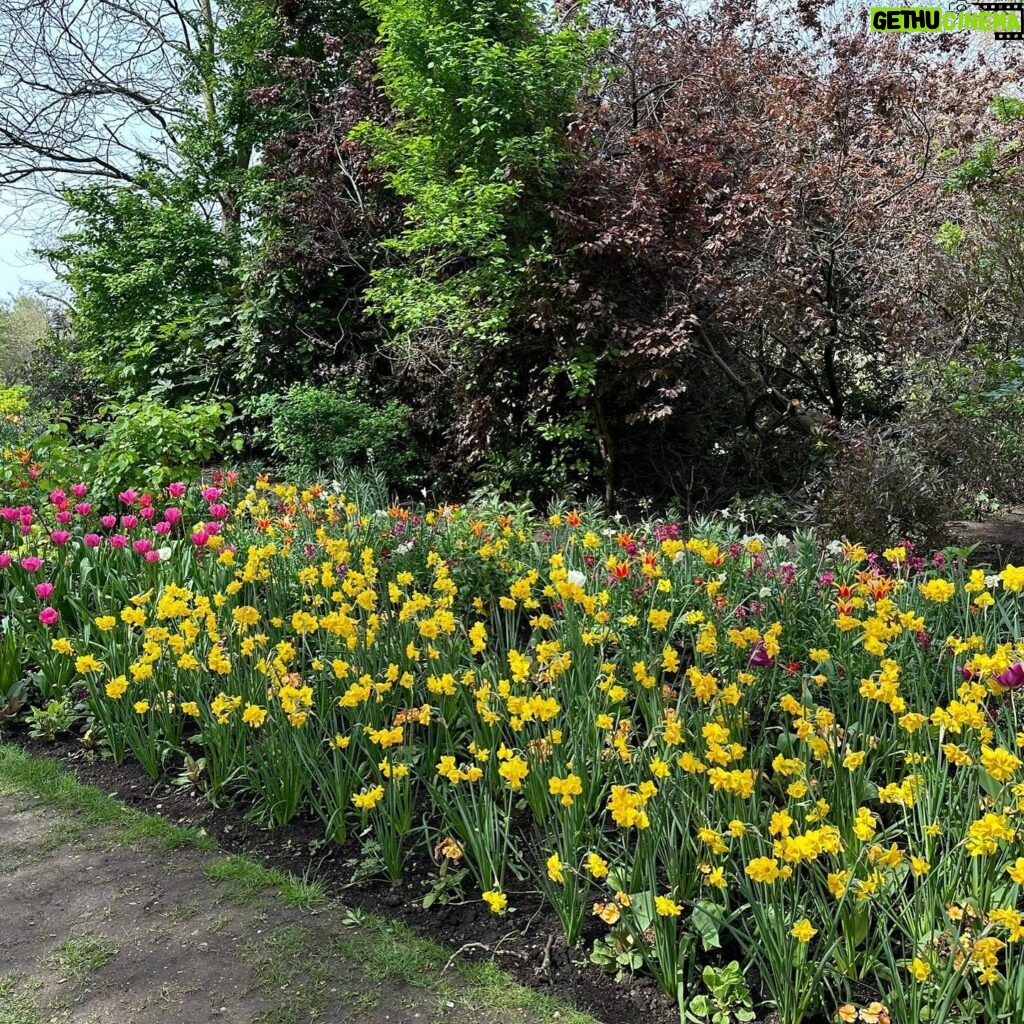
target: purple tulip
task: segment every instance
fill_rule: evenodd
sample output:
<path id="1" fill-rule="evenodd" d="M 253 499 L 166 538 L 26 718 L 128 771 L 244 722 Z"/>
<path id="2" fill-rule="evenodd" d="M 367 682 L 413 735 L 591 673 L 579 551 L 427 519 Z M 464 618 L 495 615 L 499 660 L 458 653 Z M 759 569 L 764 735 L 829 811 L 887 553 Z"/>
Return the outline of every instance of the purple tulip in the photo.
<path id="1" fill-rule="evenodd" d="M 1004 688 L 1010 690 L 1016 690 L 1024 688 L 1024 663 L 1018 662 L 996 677 L 996 681 Z"/>
<path id="2" fill-rule="evenodd" d="M 770 668 L 774 666 L 775 660 L 773 657 L 769 656 L 762 642 L 759 641 L 755 646 L 751 654 L 748 662 L 749 666 L 759 668 Z"/>

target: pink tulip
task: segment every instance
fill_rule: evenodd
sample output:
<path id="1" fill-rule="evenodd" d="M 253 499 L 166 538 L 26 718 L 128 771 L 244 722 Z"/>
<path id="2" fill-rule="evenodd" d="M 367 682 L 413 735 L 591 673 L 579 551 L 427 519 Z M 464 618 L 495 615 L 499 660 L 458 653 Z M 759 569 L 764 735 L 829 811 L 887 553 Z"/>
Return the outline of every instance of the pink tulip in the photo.
<path id="1" fill-rule="evenodd" d="M 145 553 L 145 558 L 147 562 L 151 563 L 155 563 L 160 561 L 160 556 L 159 551 L 155 550 L 150 550 Z"/>
<path id="2" fill-rule="evenodd" d="M 167 535 L 172 530 L 172 523 L 165 521 L 154 523 L 153 529 L 156 534 L 163 536 Z"/>
<path id="3" fill-rule="evenodd" d="M 152 548 L 152 542 L 147 539 L 140 539 L 133 542 L 133 548 L 136 553 L 140 554 L 144 554 Z"/>
<path id="4" fill-rule="evenodd" d="M 6 552 L 0 553 L 0 568 L 5 569 L 9 567 L 12 563 L 12 558 L 10 554 Z"/>
<path id="5" fill-rule="evenodd" d="M 122 549 L 127 545 L 128 539 L 124 534 L 115 534 L 110 537 L 108 541 L 111 547 L 118 549 Z"/>
<path id="6" fill-rule="evenodd" d="M 93 548 L 99 547 L 102 542 L 102 539 L 100 535 L 93 533 L 88 533 L 83 538 L 83 542 L 86 547 Z"/>
<path id="7" fill-rule="evenodd" d="M 88 492 L 88 485 L 84 483 L 77 483 L 71 487 L 72 494 L 78 498 L 84 498 Z"/>
<path id="8" fill-rule="evenodd" d="M 47 600 L 54 593 L 54 585 L 49 582 L 44 582 L 36 585 L 34 589 L 38 597 L 42 600 Z"/>
<path id="9" fill-rule="evenodd" d="M 217 519 L 222 519 L 226 518 L 229 512 L 228 507 L 223 504 L 214 504 L 209 507 L 209 514 Z"/>
<path id="10" fill-rule="evenodd" d="M 110 514 L 108 514 L 101 517 L 100 521 L 103 527 L 108 530 L 112 529 L 116 526 L 117 520 L 117 516 Z"/>
<path id="11" fill-rule="evenodd" d="M 191 534 L 191 540 L 198 548 L 206 545 L 210 535 L 204 530 L 200 529 Z"/>
<path id="12" fill-rule="evenodd" d="M 51 532 L 50 537 L 51 542 L 61 546 L 67 543 L 70 539 L 71 535 L 68 531 L 62 530 L 58 530 Z"/>
<path id="13" fill-rule="evenodd" d="M 12 507 L 0 508 L 0 517 L 10 522 L 13 522 L 20 517 L 20 510 Z"/>
<path id="14" fill-rule="evenodd" d="M 66 524 L 70 522 L 72 518 L 72 513 L 63 509 L 62 511 L 58 512 L 55 517 L 58 522 L 62 524 Z"/>
<path id="15" fill-rule="evenodd" d="M 186 491 L 186 485 L 182 482 L 173 482 L 168 486 L 167 491 L 169 496 L 176 499 L 182 497 Z"/>
<path id="16" fill-rule="evenodd" d="M 216 502 L 221 496 L 223 492 L 220 488 L 213 487 L 209 487 L 201 490 L 201 496 L 205 502 Z"/>
<path id="17" fill-rule="evenodd" d="M 170 524 L 174 524 L 181 520 L 182 516 L 182 512 L 178 507 L 172 506 L 164 510 L 164 519 Z"/>
<path id="18" fill-rule="evenodd" d="M 137 516 L 131 514 L 121 516 L 121 527 L 124 529 L 130 530 L 136 527 L 139 521 Z"/>
<path id="19" fill-rule="evenodd" d="M 50 503 L 57 506 L 61 505 L 66 502 L 67 498 L 65 492 L 59 489 L 56 489 L 50 493 L 49 498 Z"/>
<path id="20" fill-rule="evenodd" d="M 150 506 L 147 506 L 140 509 L 140 514 L 143 519 L 148 521 L 153 519 L 156 513 L 156 509 Z"/>
<path id="21" fill-rule="evenodd" d="M 40 611 L 38 618 L 40 622 L 49 627 L 53 626 L 58 622 L 60 617 L 58 611 L 51 607 L 46 607 Z"/>
<path id="22" fill-rule="evenodd" d="M 80 502 L 74 506 L 74 511 L 81 516 L 87 516 L 91 511 L 92 505 L 87 502 Z"/>
<path id="23" fill-rule="evenodd" d="M 137 492 L 131 489 L 121 492 L 118 496 L 119 500 L 123 503 L 130 506 L 134 504 L 138 497 Z"/>
<path id="24" fill-rule="evenodd" d="M 21 560 L 20 564 L 23 569 L 28 572 L 33 573 L 39 570 L 44 564 L 42 559 L 36 556 L 27 556 Z"/>

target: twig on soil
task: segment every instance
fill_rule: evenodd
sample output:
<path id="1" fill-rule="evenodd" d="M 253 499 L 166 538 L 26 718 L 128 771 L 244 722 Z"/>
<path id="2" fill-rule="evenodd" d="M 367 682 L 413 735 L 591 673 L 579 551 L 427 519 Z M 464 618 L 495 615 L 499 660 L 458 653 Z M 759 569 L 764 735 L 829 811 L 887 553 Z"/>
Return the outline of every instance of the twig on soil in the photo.
<path id="1" fill-rule="evenodd" d="M 453 953 L 442 970 L 442 974 L 452 967 L 456 959 L 463 953 L 472 949 L 478 949 L 488 953 L 494 956 L 511 956 L 524 961 L 528 960 L 526 956 L 516 951 L 499 949 L 496 945 L 493 947 L 481 942 L 468 942 L 463 945 Z"/>
<path id="2" fill-rule="evenodd" d="M 551 960 L 551 953 L 554 940 L 554 933 L 550 933 L 545 945 L 542 963 L 534 972 L 536 976 L 545 975 L 550 986 L 554 986 L 554 979 Z"/>

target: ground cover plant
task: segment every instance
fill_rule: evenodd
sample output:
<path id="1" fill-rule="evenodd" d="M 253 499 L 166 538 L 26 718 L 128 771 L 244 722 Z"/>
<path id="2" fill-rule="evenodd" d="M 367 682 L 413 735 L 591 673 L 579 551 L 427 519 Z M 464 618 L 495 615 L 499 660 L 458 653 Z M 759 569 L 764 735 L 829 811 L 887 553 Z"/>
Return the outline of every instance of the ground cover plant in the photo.
<path id="1" fill-rule="evenodd" d="M 1021 608 L 1024 568 L 980 569 L 953 552 L 924 558 L 907 544 L 872 553 L 855 544 L 742 536 L 726 523 L 622 525 L 592 509 L 556 509 L 546 516 L 502 505 L 376 508 L 337 483 L 304 487 L 260 477 L 248 488 L 226 473 L 209 487 L 173 483 L 158 491 L 124 490 L 111 509 L 94 507 L 85 481 L 40 492 L 30 480 L 0 512 L 1 707 L 34 706 L 40 736 L 81 719 L 89 743 L 137 760 L 150 775 L 206 788 L 212 801 L 239 801 L 270 827 L 315 814 L 329 842 L 357 838 L 395 881 L 416 849 L 432 854 L 440 893 L 460 892 L 503 917 L 536 891 L 555 909 L 571 948 L 595 919 L 605 931 L 587 953 L 617 971 L 648 971 L 689 1020 L 744 1019 L 754 997 L 783 1021 L 1017 1021 L 1024 1002 L 1021 815 L 1024 811 Z"/>

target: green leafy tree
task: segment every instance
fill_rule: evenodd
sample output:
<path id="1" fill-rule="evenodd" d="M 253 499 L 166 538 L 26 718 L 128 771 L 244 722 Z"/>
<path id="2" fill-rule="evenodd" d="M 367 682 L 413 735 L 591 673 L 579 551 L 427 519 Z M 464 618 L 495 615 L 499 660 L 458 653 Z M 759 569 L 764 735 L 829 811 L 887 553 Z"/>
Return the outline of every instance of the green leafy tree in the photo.
<path id="1" fill-rule="evenodd" d="M 90 375 L 102 383 L 112 396 L 126 400 L 145 395 L 181 400 L 231 393 L 234 364 L 230 343 L 237 249 L 236 240 L 202 215 L 180 193 L 162 194 L 155 183 L 151 195 L 127 188 L 94 186 L 65 194 L 78 226 L 47 254 L 73 291 L 75 300 L 71 323 L 79 356 Z"/>
<path id="2" fill-rule="evenodd" d="M 370 146 L 396 194 L 407 199 L 406 228 L 386 245 L 396 257 L 392 265 L 375 271 L 368 297 L 407 346 L 442 335 L 455 351 L 506 338 L 525 266 L 547 244 L 551 226 L 543 204 L 560 186 L 568 152 L 564 142 L 565 121 L 588 78 L 591 54 L 602 40 L 575 20 L 557 26 L 539 4 L 510 0 L 367 0 L 366 7 L 379 19 L 381 79 L 395 115 L 391 123 L 364 122 L 353 135 Z"/>

